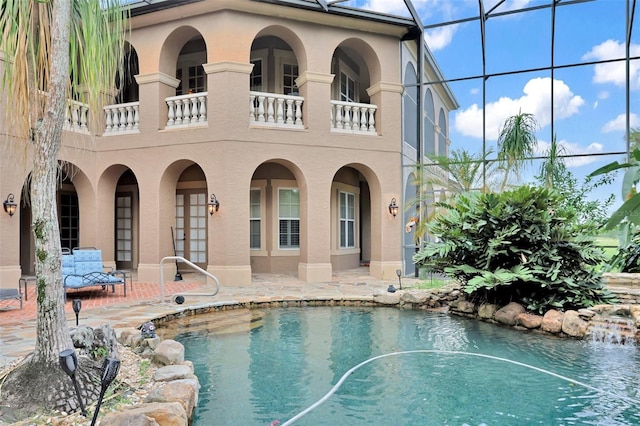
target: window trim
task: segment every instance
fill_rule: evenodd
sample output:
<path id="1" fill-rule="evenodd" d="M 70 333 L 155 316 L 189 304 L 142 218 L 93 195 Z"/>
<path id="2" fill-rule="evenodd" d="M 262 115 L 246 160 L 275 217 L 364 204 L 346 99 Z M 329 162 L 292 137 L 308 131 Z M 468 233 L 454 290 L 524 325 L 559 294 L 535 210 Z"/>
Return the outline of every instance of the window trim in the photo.
<path id="1" fill-rule="evenodd" d="M 297 247 L 293 246 L 285 246 L 283 247 L 280 243 L 280 220 L 298 220 L 298 227 L 300 230 L 300 222 L 301 222 L 299 213 L 297 218 L 291 217 L 282 218 L 280 214 L 280 195 L 281 191 L 288 191 L 297 190 L 299 195 L 301 190 L 297 187 L 280 186 L 276 188 L 276 193 L 277 195 L 275 207 L 277 208 L 275 216 L 276 221 L 277 225 L 275 229 L 275 232 L 277 236 L 278 250 L 287 251 L 295 250 L 299 252 L 300 246 L 300 241 Z M 300 199 L 299 197 L 298 206 L 298 211 L 300 211 Z M 298 233 L 299 239 L 300 239 L 300 233 Z"/>
<path id="2" fill-rule="evenodd" d="M 357 234 L 356 229 L 356 209 L 355 205 L 356 197 L 355 193 L 339 190 L 338 195 L 338 246 L 340 250 L 349 249 L 353 249 L 357 248 L 356 239 Z M 353 240 L 352 245 L 349 245 L 348 236 L 348 226 L 350 222 L 353 227 Z M 343 218 L 342 215 L 342 199 L 343 193 L 345 196 L 347 217 Z M 351 198 L 353 213 L 353 218 L 348 218 L 349 198 Z M 347 226 L 345 232 L 345 243 L 343 246 L 342 235 L 342 226 L 344 222 Z"/>

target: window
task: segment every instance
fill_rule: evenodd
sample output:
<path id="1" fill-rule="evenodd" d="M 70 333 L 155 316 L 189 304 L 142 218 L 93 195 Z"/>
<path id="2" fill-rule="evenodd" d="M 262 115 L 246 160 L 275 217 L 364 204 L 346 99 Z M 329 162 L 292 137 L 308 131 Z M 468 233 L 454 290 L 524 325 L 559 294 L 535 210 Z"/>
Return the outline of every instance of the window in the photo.
<path id="1" fill-rule="evenodd" d="M 340 226 L 340 248 L 355 248 L 355 195 L 351 193 L 340 192 L 339 196 Z"/>
<path id="2" fill-rule="evenodd" d="M 278 194 L 278 206 L 279 228 L 279 248 L 299 248 L 300 244 L 299 213 L 299 191 L 297 188 L 289 189 L 280 188 Z"/>
<path id="3" fill-rule="evenodd" d="M 132 261 L 132 199 L 131 195 L 116 196 L 116 261 L 121 262 L 128 262 Z"/>
<path id="4" fill-rule="evenodd" d="M 357 82 L 350 76 L 344 72 L 340 71 L 340 100 L 347 102 L 358 102 L 357 87 Z"/>
<path id="5" fill-rule="evenodd" d="M 67 248 L 71 249 L 79 246 L 79 206 L 77 194 L 73 193 L 60 193 L 60 211 L 59 216 L 61 246 Z"/>
<path id="6" fill-rule="evenodd" d="M 261 248 L 261 203 L 260 201 L 261 193 L 260 189 L 251 189 L 250 192 L 250 249 L 256 250 Z"/>
<path id="7" fill-rule="evenodd" d="M 293 94 L 298 95 L 298 88 L 295 81 L 298 76 L 298 66 L 293 64 L 285 63 L 284 62 L 282 71 L 283 77 L 283 94 L 288 95 Z"/>
<path id="8" fill-rule="evenodd" d="M 250 75 L 250 91 L 263 91 L 263 59 L 252 59 L 251 62 L 254 65 Z"/>

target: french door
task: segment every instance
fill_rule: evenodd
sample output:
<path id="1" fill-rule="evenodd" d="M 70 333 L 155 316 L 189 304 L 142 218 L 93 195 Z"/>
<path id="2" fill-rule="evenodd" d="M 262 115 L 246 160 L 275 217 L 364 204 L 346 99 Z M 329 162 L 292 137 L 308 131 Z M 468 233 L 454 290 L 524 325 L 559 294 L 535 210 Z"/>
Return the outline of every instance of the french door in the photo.
<path id="1" fill-rule="evenodd" d="M 207 200 L 206 193 L 195 190 L 178 190 L 176 194 L 176 223 L 174 235 L 175 243 L 175 251 L 177 256 L 181 256 L 206 270 L 207 260 L 206 246 L 207 226 Z"/>

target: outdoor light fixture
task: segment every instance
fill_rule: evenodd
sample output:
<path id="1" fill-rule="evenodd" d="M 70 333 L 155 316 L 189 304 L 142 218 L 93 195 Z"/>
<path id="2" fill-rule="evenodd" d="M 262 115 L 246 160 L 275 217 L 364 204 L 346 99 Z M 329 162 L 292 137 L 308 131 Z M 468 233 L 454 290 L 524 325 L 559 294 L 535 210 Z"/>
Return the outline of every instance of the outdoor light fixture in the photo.
<path id="1" fill-rule="evenodd" d="M 396 203 L 396 199 L 394 198 L 392 198 L 391 202 L 389 205 L 388 210 L 389 208 L 389 213 L 394 217 L 396 217 L 399 208 L 397 204 Z"/>
<path id="2" fill-rule="evenodd" d="M 95 425 L 104 394 L 111 383 L 117 375 L 120 367 L 120 360 L 113 358 L 105 358 L 102 367 L 101 386 L 101 390 L 93 416 L 91 426 Z"/>
<path id="3" fill-rule="evenodd" d="M 14 201 L 14 194 L 10 192 L 3 204 L 4 211 L 10 215 L 8 216 L 12 216 L 14 215 L 16 211 L 17 205 Z"/>
<path id="4" fill-rule="evenodd" d="M 212 215 L 219 210 L 219 208 L 220 204 L 215 195 L 216 194 L 211 194 L 210 201 L 209 199 L 208 206 L 208 210 L 210 215 Z"/>
<path id="5" fill-rule="evenodd" d="M 401 281 L 402 270 L 400 269 L 396 269 L 396 275 L 398 276 L 399 282 L 399 289 L 402 290 L 402 286 Z"/>
<path id="6" fill-rule="evenodd" d="M 80 325 L 79 324 L 79 314 L 82 306 L 82 302 L 81 299 L 73 299 L 72 304 L 73 310 L 75 314 L 76 318 L 76 326 Z"/>
<path id="7" fill-rule="evenodd" d="M 59 361 L 60 365 L 63 370 L 71 379 L 73 383 L 82 414 L 86 417 L 86 412 L 81 396 L 77 381 L 75 375 L 77 369 L 78 363 L 77 357 L 74 349 L 65 349 L 59 353 Z"/>

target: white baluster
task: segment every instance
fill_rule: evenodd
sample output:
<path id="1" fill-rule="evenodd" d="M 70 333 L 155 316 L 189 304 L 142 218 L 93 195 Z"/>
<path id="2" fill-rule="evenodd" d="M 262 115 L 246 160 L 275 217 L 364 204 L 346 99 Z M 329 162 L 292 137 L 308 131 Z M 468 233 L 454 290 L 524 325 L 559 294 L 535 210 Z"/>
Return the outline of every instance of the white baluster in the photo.
<path id="1" fill-rule="evenodd" d="M 199 96 L 198 99 L 200 107 L 199 112 L 199 122 L 205 122 L 207 121 L 206 110 L 207 96 Z"/>
<path id="2" fill-rule="evenodd" d="M 171 100 L 167 101 L 169 109 L 168 110 L 168 116 L 167 127 L 173 126 L 175 123 L 175 101 Z"/>
<path id="3" fill-rule="evenodd" d="M 374 108 L 369 108 L 369 131 L 374 133 L 376 132 L 375 125 L 375 115 L 376 109 Z"/>
<path id="4" fill-rule="evenodd" d="M 200 97 L 190 98 L 191 104 L 191 118 L 190 122 L 195 124 L 198 120 L 199 111 L 198 104 Z"/>
<path id="5" fill-rule="evenodd" d="M 335 129 L 341 129 L 343 128 L 342 117 L 342 107 L 344 107 L 340 104 L 336 104 L 336 108 Z"/>
<path id="6" fill-rule="evenodd" d="M 183 123 L 183 104 L 182 100 L 177 99 L 179 100 L 174 101 L 176 102 L 176 114 L 175 121 L 176 125 L 179 125 Z"/>
<path id="7" fill-rule="evenodd" d="M 265 122 L 265 110 L 264 105 L 265 97 L 263 96 L 259 96 L 258 99 L 258 122 Z"/>
<path id="8" fill-rule="evenodd" d="M 267 122 L 272 123 L 276 122 L 275 121 L 274 116 L 274 98 L 270 96 L 267 100 L 268 101 L 267 114 Z"/>
<path id="9" fill-rule="evenodd" d="M 295 124 L 301 126 L 302 124 L 302 100 L 296 100 L 295 103 Z"/>
<path id="10" fill-rule="evenodd" d="M 287 99 L 286 102 L 286 124 L 290 125 L 294 124 L 293 117 L 293 102 L 295 102 L 291 99 Z"/>
<path id="11" fill-rule="evenodd" d="M 360 122 L 360 107 L 356 106 L 354 106 L 352 110 L 352 129 L 355 131 L 359 130 L 360 125 L 359 120 Z"/>
<path id="12" fill-rule="evenodd" d="M 112 110 L 111 108 L 107 108 L 106 110 L 105 108 L 105 133 L 109 133 L 112 131 L 113 127 Z"/>
<path id="13" fill-rule="evenodd" d="M 368 125 L 367 112 L 367 108 L 361 108 L 361 112 L 360 129 L 362 131 L 367 131 Z"/>
<path id="14" fill-rule="evenodd" d="M 126 131 L 127 121 L 127 112 L 125 107 L 120 106 L 118 109 L 120 115 L 119 124 L 119 131 Z"/>
<path id="15" fill-rule="evenodd" d="M 249 115 L 250 123 L 254 123 L 256 121 L 255 112 L 255 95 L 251 94 L 250 93 L 249 111 Z"/>
<path id="16" fill-rule="evenodd" d="M 77 105 L 73 104 L 71 105 L 72 111 L 72 120 L 71 127 L 76 130 L 79 126 L 79 113 Z"/>
<path id="17" fill-rule="evenodd" d="M 284 99 L 279 97 L 276 100 L 277 104 L 276 105 L 276 123 L 279 124 L 283 124 L 284 122 L 284 112 L 283 107 Z"/>
<path id="18" fill-rule="evenodd" d="M 80 126 L 82 130 L 88 131 L 87 123 L 88 121 L 88 107 L 83 105 L 81 107 L 80 122 Z"/>
<path id="19" fill-rule="evenodd" d="M 126 128 L 129 132 L 133 127 L 133 120 L 134 122 L 133 115 L 133 110 L 132 106 L 127 106 L 125 107 L 126 111 L 127 122 L 126 124 Z"/>
<path id="20" fill-rule="evenodd" d="M 138 130 L 139 128 L 139 104 L 135 104 L 137 105 L 134 105 L 134 115 L 133 120 L 134 118 L 133 130 Z"/>
<path id="21" fill-rule="evenodd" d="M 344 108 L 345 110 L 343 124 L 344 122 L 344 129 L 351 130 L 352 128 L 351 106 L 349 105 L 345 105 Z"/>

